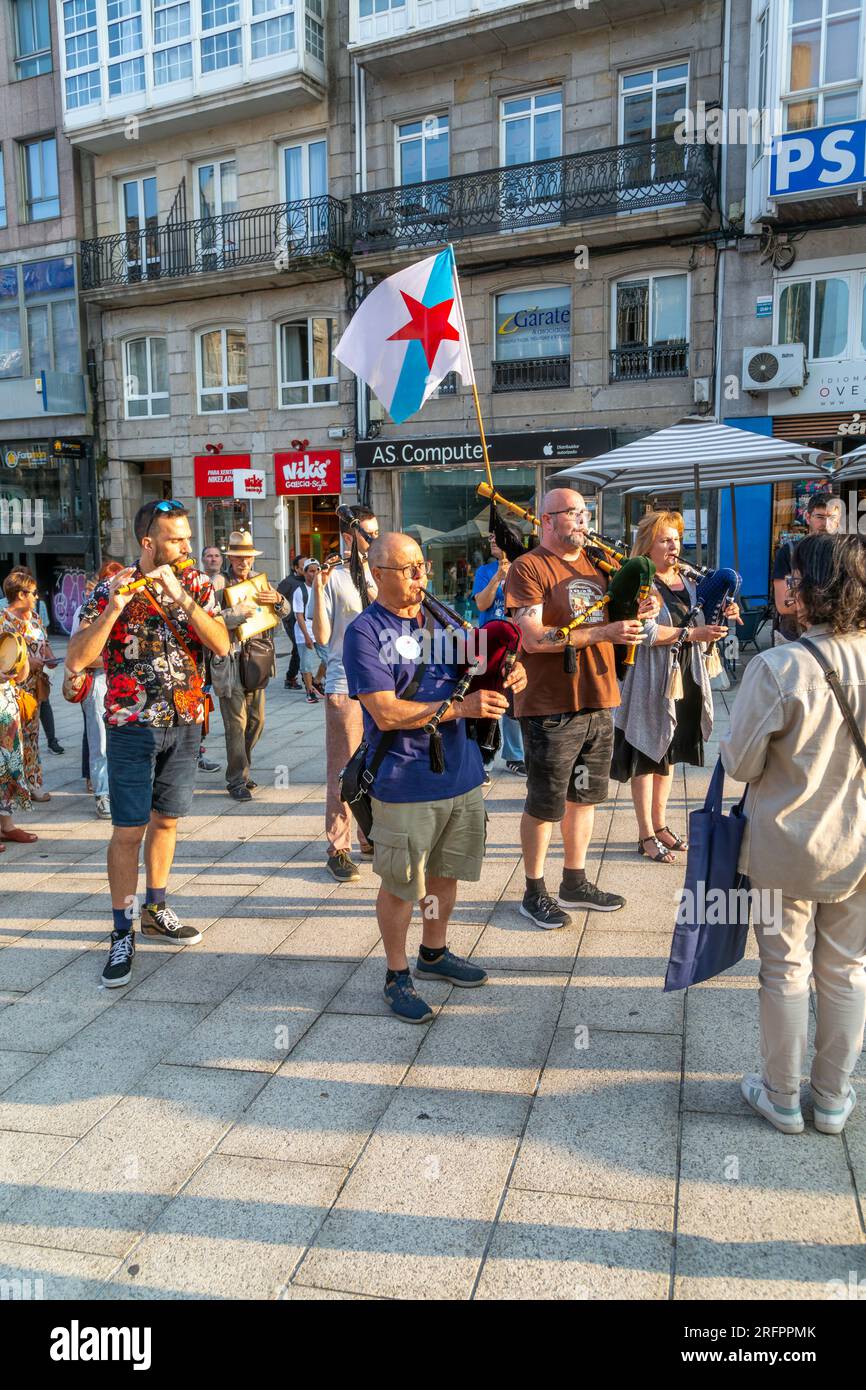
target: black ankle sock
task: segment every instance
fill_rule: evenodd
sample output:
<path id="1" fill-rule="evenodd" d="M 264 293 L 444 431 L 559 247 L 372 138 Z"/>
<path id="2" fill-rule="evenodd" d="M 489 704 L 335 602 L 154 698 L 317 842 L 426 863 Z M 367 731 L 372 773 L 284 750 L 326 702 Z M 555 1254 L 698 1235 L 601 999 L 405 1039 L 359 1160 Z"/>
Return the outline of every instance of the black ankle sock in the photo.
<path id="1" fill-rule="evenodd" d="M 396 979 L 398 975 L 409 975 L 409 970 L 407 966 L 404 970 L 396 971 L 389 969 L 386 972 L 386 984 L 390 984 Z"/>
<path id="2" fill-rule="evenodd" d="M 571 888 L 579 888 L 586 884 L 587 880 L 585 869 L 571 869 L 567 867 L 563 869 L 563 877 L 562 882 L 564 887 Z"/>
<path id="3" fill-rule="evenodd" d="M 545 880 L 543 876 L 536 879 L 527 877 L 526 878 L 527 891 L 534 894 L 538 894 L 546 892 Z"/>
<path id="4" fill-rule="evenodd" d="M 432 948 L 421 944 L 420 949 L 420 955 L 422 960 L 428 963 L 434 962 L 443 956 L 446 948 L 445 947 L 437 948 Z"/>

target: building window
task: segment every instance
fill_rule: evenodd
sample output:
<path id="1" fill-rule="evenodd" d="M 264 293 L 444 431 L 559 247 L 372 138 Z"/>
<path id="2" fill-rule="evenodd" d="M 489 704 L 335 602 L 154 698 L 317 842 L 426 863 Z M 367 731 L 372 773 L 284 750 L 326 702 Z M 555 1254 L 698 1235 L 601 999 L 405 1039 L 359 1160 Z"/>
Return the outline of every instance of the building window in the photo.
<path id="1" fill-rule="evenodd" d="M 336 403 L 338 387 L 333 357 L 334 331 L 334 319 L 315 317 L 307 320 L 285 323 L 277 326 L 280 375 L 280 407 Z"/>
<path id="2" fill-rule="evenodd" d="M 684 274 L 665 274 L 621 281 L 613 286 L 613 343 L 610 355 L 610 381 L 647 379 L 688 375 L 688 276 Z"/>
<path id="3" fill-rule="evenodd" d="M 620 75 L 620 143 L 627 144 L 673 137 L 678 121 L 678 114 L 686 109 L 688 104 L 688 62 Z"/>
<path id="4" fill-rule="evenodd" d="M 33 222 L 59 217 L 60 207 L 56 139 L 52 136 L 28 142 L 21 146 L 22 168 L 26 221 Z"/>
<path id="5" fill-rule="evenodd" d="M 324 38 L 323 7 L 322 0 L 307 0 L 305 18 L 305 33 L 306 51 L 312 56 L 320 61 L 324 61 Z"/>
<path id="6" fill-rule="evenodd" d="M 508 391 L 569 387 L 571 371 L 571 296 L 568 287 L 543 287 L 511 291 L 497 295 L 495 303 L 495 350 L 493 366 L 493 391 Z"/>
<path id="7" fill-rule="evenodd" d="M 7 226 L 7 214 L 5 184 L 5 175 L 4 158 L 2 148 L 0 148 L 0 228 Z"/>
<path id="8" fill-rule="evenodd" d="M 860 104 L 862 49 L 861 33 L 863 0 L 790 0 L 785 89 L 783 96 L 786 130 L 795 131 L 857 118 Z"/>
<path id="9" fill-rule="evenodd" d="M 76 374 L 81 372 L 79 331 L 73 260 L 70 256 L 0 268 L 0 379 L 39 375 L 42 370 Z"/>
<path id="10" fill-rule="evenodd" d="M 121 220 L 126 239 L 125 248 L 128 280 L 135 281 L 159 277 L 161 269 L 160 240 L 158 222 L 158 206 L 157 183 L 155 175 L 124 181 L 121 186 Z"/>
<path id="11" fill-rule="evenodd" d="M 295 37 L 295 16 L 293 8 L 283 0 L 252 0 L 251 55 L 253 60 L 276 56 L 282 53 L 294 51 L 296 46 Z M 272 18 L 263 18 L 269 14 Z"/>
<path id="12" fill-rule="evenodd" d="M 397 180 L 401 187 L 449 177 L 449 117 L 445 116 L 432 116 L 396 125 L 396 158 Z"/>
<path id="13" fill-rule="evenodd" d="M 777 340 L 780 344 L 801 342 L 805 345 L 807 359 L 844 358 L 847 354 L 849 330 L 850 287 L 848 277 L 814 277 L 780 284 L 778 295 Z"/>
<path id="14" fill-rule="evenodd" d="M 386 12 L 392 10 L 405 8 L 406 0 L 360 0 L 360 18 L 366 18 L 371 17 L 375 14 Z"/>
<path id="15" fill-rule="evenodd" d="M 129 341 L 125 346 L 124 392 L 127 418 L 169 416 L 168 360 L 166 339 L 157 337 L 146 338 Z"/>
<path id="16" fill-rule="evenodd" d="M 66 84 L 66 108 L 72 110 L 101 101 L 101 77 L 99 67 L 99 54 L 96 0 L 65 0 L 63 7 L 63 27 L 65 48 Z"/>
<path id="17" fill-rule="evenodd" d="M 199 383 L 199 413 L 220 413 L 246 410 L 248 406 L 246 334 L 242 331 L 224 328 L 204 332 L 199 336 L 198 361 Z"/>
<path id="18" fill-rule="evenodd" d="M 143 51 L 142 0 L 107 0 L 107 49 L 109 61 L 108 68 L 108 97 L 124 96 L 144 90 L 145 84 Z"/>
<path id="19" fill-rule="evenodd" d="M 16 75 L 18 79 L 24 79 L 52 71 L 50 16 L 50 0 L 13 0 L 15 42 L 16 46 Z"/>
<path id="20" fill-rule="evenodd" d="M 501 101 L 500 113 L 502 165 L 511 166 L 558 157 L 562 152 L 562 92 L 556 89 Z"/>
<path id="21" fill-rule="evenodd" d="M 769 58 L 770 9 L 768 5 L 761 14 L 757 22 L 757 62 L 755 99 L 752 104 L 755 114 L 752 124 L 753 164 L 763 157 L 764 152 L 762 122 L 763 114 L 767 109 L 767 101 Z"/>
<path id="22" fill-rule="evenodd" d="M 201 51 L 201 70 L 203 74 L 239 65 L 241 61 L 241 30 L 238 26 L 240 17 L 240 0 L 201 0 L 201 26 L 204 34 L 200 41 Z"/>

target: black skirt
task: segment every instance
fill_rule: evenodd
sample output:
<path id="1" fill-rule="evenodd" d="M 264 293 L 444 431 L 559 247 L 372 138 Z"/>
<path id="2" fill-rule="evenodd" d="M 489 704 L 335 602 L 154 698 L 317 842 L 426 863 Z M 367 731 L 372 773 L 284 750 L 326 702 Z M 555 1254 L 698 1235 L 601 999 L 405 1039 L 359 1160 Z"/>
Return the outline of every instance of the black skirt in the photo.
<path id="1" fill-rule="evenodd" d="M 666 775 L 675 763 L 704 767 L 704 751 L 701 723 L 703 700 L 701 688 L 692 677 L 689 647 L 685 647 L 681 668 L 683 683 L 683 698 L 675 702 L 675 728 L 671 745 L 658 763 L 629 743 L 621 729 L 615 729 L 611 777 L 620 782 L 629 782 L 633 776 L 653 774 Z M 680 594 L 658 582 L 675 626 L 682 626 L 688 609 Z"/>

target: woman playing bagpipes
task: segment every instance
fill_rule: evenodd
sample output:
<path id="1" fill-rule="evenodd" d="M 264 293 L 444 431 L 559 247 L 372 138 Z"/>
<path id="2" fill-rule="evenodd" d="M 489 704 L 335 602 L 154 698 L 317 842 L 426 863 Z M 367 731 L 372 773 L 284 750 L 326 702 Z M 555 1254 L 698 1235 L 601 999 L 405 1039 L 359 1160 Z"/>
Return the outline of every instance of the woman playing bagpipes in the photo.
<path id="1" fill-rule="evenodd" d="M 655 511 L 643 515 L 630 556 L 648 556 L 656 568 L 654 584 L 663 605 L 657 619 L 645 623 L 644 638 L 626 675 L 620 704 L 614 714 L 614 747 L 611 774 L 619 782 L 629 782 L 639 830 L 638 853 L 656 863 L 675 863 L 674 851 L 686 850 L 687 842 L 667 826 L 667 805 L 671 789 L 673 767 L 680 762 L 703 767 L 703 749 L 713 727 L 713 698 L 707 662 L 707 647 L 728 635 L 726 626 L 706 622 L 696 606 L 696 586 L 676 567 L 684 529 L 680 513 Z M 729 602 L 724 609 L 725 618 L 740 621 L 737 605 Z"/>

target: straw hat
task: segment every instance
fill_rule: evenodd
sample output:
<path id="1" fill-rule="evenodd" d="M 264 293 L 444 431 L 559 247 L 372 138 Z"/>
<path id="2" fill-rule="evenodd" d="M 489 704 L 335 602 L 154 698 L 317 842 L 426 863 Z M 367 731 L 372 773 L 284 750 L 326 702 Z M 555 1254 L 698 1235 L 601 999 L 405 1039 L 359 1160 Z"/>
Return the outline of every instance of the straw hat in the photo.
<path id="1" fill-rule="evenodd" d="M 251 558 L 262 554 L 262 551 L 254 548 L 251 533 L 247 531 L 242 530 L 231 532 L 228 545 L 225 552 L 228 557 L 235 556 L 245 558 Z"/>

